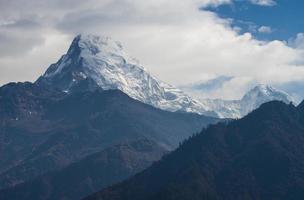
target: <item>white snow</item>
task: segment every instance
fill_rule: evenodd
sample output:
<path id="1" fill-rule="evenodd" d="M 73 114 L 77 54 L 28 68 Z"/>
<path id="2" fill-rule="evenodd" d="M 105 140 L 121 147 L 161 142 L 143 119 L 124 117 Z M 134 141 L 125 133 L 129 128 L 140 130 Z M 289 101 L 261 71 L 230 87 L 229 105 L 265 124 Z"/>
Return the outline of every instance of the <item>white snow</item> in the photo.
<path id="1" fill-rule="evenodd" d="M 246 115 L 250 112 L 257 108 L 264 103 L 275 100 L 284 101 L 282 102 L 288 103 L 293 102 L 293 98 L 283 91 L 274 88 L 266 85 L 260 84 L 255 87 L 249 91 L 244 95 L 242 99 L 238 100 L 224 100 L 218 99 L 214 100 L 208 99 L 200 100 L 205 103 L 207 107 L 215 112 L 222 118 L 240 118 Z"/>

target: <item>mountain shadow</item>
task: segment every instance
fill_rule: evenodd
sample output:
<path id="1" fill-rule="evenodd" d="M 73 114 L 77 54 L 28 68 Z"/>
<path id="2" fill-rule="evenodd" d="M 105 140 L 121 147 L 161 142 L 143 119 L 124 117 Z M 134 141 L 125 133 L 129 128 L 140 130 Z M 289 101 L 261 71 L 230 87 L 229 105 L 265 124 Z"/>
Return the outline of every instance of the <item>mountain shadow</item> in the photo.
<path id="1" fill-rule="evenodd" d="M 86 200 L 150 200 L 154 199 L 163 200 L 279 200 L 300 200 L 304 198 L 304 123 L 303 102 L 298 108 L 290 104 L 288 105 L 282 102 L 274 101 L 265 104 L 242 119 L 210 126 L 199 134 L 184 142 L 178 149 L 166 156 L 160 161 L 154 164 L 149 168 L 129 179 L 121 183 L 105 189 L 84 199 Z"/>
<path id="2" fill-rule="evenodd" d="M 11 188 L 1 191 L 0 192 L 0 200 L 17 200 L 21 199 L 26 200 L 65 200 L 69 199 L 74 200 L 79 199 L 99 190 L 101 188 L 123 180 L 146 168 L 152 164 L 152 162 L 159 160 L 167 151 L 156 143 L 145 139 L 112 146 L 100 152 L 88 156 L 62 169 L 47 173 L 34 179 Z"/>

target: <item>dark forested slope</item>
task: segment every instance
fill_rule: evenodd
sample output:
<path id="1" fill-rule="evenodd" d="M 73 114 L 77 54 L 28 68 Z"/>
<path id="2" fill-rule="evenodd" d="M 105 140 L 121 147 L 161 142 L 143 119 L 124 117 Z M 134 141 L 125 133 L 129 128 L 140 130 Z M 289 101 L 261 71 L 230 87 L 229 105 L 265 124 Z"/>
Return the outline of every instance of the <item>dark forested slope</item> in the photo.
<path id="1" fill-rule="evenodd" d="M 287 105 L 281 102 L 274 101 L 263 105 L 242 119 L 227 123 L 222 123 L 211 126 L 194 137 L 185 142 L 181 147 L 141 173 L 122 183 L 105 189 L 86 198 L 86 200 L 150 200 L 154 199 L 163 200 L 245 200 L 300 200 L 304 198 L 304 115 L 301 104 L 298 108 L 292 105 Z"/>

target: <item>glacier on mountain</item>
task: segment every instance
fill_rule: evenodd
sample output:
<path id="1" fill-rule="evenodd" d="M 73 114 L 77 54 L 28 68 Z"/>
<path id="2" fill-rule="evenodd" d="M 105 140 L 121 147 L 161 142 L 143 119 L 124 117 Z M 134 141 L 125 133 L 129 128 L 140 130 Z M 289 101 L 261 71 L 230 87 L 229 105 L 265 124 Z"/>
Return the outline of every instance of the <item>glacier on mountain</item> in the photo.
<path id="1" fill-rule="evenodd" d="M 90 87 L 94 87 L 92 84 L 106 90 L 113 89 L 117 89 L 122 91 L 131 97 L 142 102 L 164 110 L 172 111 L 189 112 L 197 113 L 210 116 L 217 116 L 217 114 L 211 111 L 202 103 L 192 98 L 180 90 L 170 85 L 159 80 L 148 73 L 146 69 L 139 64 L 139 62 L 125 53 L 121 44 L 108 37 L 104 37 L 92 35 L 78 35 L 73 41 L 67 53 L 56 63 L 50 66 L 43 76 L 38 79 L 36 83 L 45 83 L 50 84 L 64 91 L 69 92 L 78 85 L 86 81 L 90 83 Z"/>

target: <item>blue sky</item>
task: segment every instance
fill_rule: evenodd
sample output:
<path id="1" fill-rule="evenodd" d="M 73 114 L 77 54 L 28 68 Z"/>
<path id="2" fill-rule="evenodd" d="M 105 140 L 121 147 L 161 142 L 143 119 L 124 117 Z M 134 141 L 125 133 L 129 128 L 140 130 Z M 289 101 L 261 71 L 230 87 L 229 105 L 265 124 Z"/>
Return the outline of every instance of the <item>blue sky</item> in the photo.
<path id="1" fill-rule="evenodd" d="M 274 5 L 267 6 L 263 6 L 254 4 L 247 0 L 235 0 L 233 3 L 220 5 L 219 7 L 210 7 L 206 9 L 215 12 L 222 18 L 229 18 L 233 19 L 233 26 L 241 28 L 241 33 L 246 32 L 251 32 L 256 38 L 264 40 L 283 40 L 287 41 L 291 38 L 296 37 L 297 33 L 304 32 L 304 11 L 303 13 L 304 5 L 304 0 L 276 0 Z M 260 33 L 258 29 L 263 26 L 271 27 L 271 32 L 264 28 L 264 33 L 262 28 Z"/>

